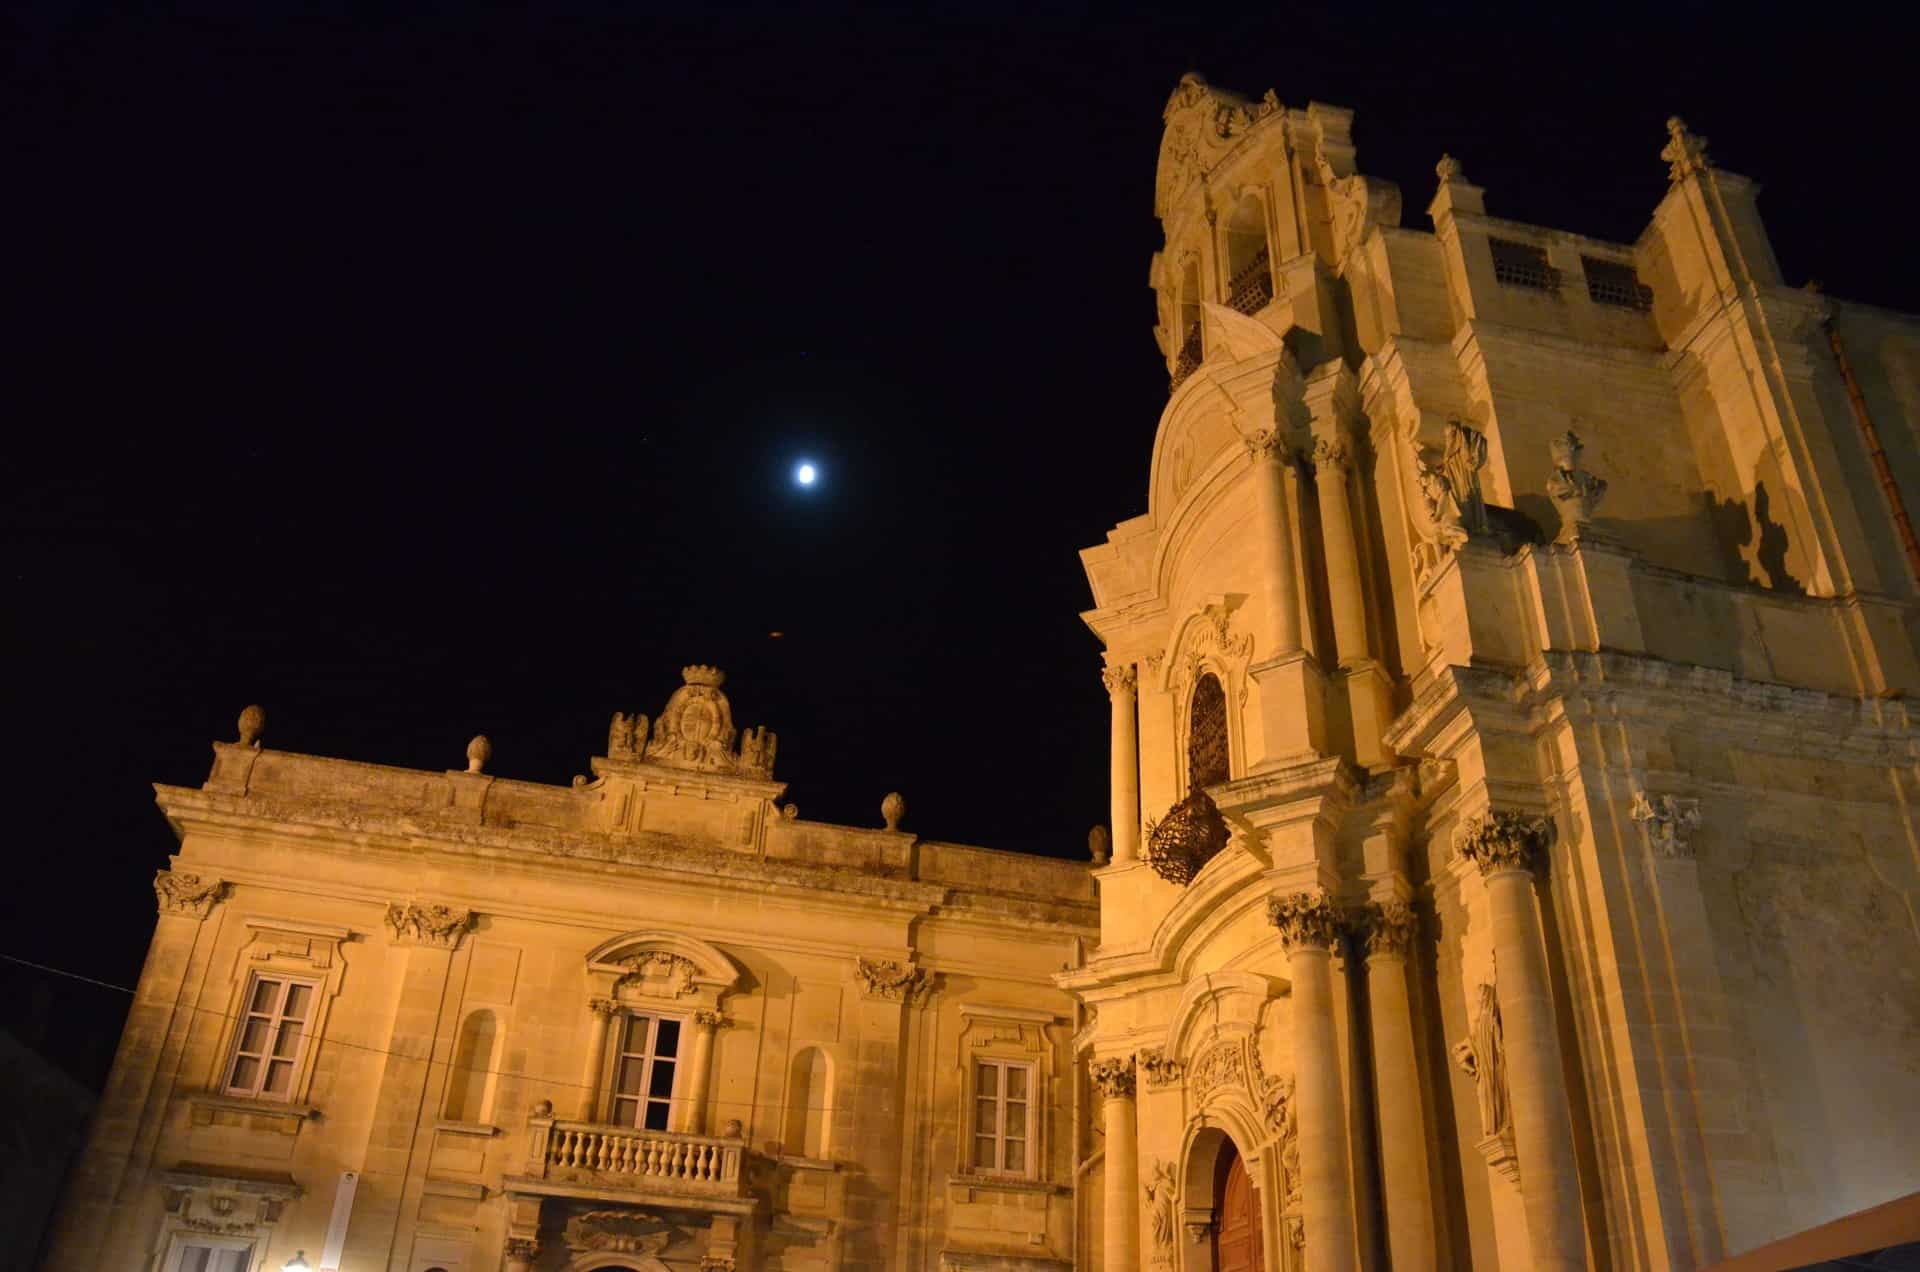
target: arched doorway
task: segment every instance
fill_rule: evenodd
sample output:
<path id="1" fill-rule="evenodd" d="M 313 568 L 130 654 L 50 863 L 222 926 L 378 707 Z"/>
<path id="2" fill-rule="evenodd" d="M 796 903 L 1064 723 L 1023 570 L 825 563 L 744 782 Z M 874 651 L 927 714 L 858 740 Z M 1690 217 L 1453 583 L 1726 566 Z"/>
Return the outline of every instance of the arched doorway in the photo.
<path id="1" fill-rule="evenodd" d="M 1264 1272 L 1263 1239 L 1258 1196 L 1243 1159 L 1229 1140 L 1216 1162 L 1214 1193 L 1214 1272 Z"/>

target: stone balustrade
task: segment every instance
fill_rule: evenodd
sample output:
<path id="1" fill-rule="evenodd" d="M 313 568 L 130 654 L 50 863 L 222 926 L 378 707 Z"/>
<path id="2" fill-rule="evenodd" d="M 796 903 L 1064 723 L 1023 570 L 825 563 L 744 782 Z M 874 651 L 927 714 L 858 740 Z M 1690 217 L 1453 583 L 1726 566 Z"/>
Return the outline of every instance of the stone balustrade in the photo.
<path id="1" fill-rule="evenodd" d="M 538 1117 L 529 1120 L 528 1170 L 532 1177 L 709 1197 L 744 1197 L 742 1159 L 746 1147 L 743 1140 L 649 1130 L 605 1124 Z"/>

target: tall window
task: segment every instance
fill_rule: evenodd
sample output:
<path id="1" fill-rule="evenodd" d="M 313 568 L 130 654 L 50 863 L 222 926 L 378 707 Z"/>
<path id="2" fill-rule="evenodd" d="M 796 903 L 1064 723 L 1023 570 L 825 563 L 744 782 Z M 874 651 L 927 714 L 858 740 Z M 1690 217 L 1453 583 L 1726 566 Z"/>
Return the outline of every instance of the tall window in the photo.
<path id="1" fill-rule="evenodd" d="M 625 1017 L 614 1067 L 611 1120 L 617 1124 L 652 1130 L 668 1130 L 681 1028 L 680 1020 L 644 1015 L 632 1015 Z"/>
<path id="2" fill-rule="evenodd" d="M 1195 687 L 1191 705 L 1188 750 L 1189 791 L 1226 782 L 1230 776 L 1227 730 L 1227 706 L 1224 690 L 1218 677 L 1209 673 L 1201 675 Z"/>
<path id="3" fill-rule="evenodd" d="M 1031 1174 L 1030 1141 L 1030 1092 L 1033 1066 L 1024 1063 L 983 1060 L 975 1061 L 975 1098 L 974 1163 L 976 1170 L 1023 1175 Z"/>
<path id="4" fill-rule="evenodd" d="M 228 1069 L 227 1094 L 278 1100 L 291 1100 L 301 1049 L 315 1001 L 314 983 L 280 977 L 258 976 L 253 982 L 236 1035 L 234 1053 Z"/>
<path id="5" fill-rule="evenodd" d="M 235 1244 L 224 1242 L 217 1244 L 198 1241 L 188 1241 L 175 1245 L 168 1261 L 167 1272 L 246 1272 L 251 1260 L 251 1246 L 244 1243 Z"/>

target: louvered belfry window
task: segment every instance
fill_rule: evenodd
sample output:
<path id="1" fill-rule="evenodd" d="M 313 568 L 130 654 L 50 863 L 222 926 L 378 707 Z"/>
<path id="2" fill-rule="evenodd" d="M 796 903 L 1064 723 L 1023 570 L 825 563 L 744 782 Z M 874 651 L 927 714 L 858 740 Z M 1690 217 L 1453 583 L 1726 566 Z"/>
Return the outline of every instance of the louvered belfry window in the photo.
<path id="1" fill-rule="evenodd" d="M 1188 748 L 1189 790 L 1220 784 L 1228 780 L 1230 775 L 1227 736 L 1227 706 L 1224 690 L 1218 676 L 1204 673 L 1197 682 L 1192 699 Z"/>

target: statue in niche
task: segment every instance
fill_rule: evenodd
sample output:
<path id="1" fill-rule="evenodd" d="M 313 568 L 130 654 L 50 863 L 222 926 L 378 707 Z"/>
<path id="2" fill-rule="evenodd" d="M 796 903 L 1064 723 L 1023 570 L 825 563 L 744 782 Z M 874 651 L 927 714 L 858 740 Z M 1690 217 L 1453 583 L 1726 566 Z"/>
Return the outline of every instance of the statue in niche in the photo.
<path id="1" fill-rule="evenodd" d="M 1170 1262 L 1177 1229 L 1175 1210 L 1175 1171 L 1171 1164 L 1163 1160 L 1156 1164 L 1151 1180 L 1144 1187 L 1148 1206 L 1156 1262 Z"/>
<path id="2" fill-rule="evenodd" d="M 1458 525 L 1470 535 L 1487 533 L 1489 526 L 1479 475 L 1487 460 L 1487 442 L 1484 434 L 1460 421 L 1452 420 L 1446 425 L 1446 441 L 1441 468 L 1454 505 L 1458 511 Z"/>
<path id="3" fill-rule="evenodd" d="M 1581 457 L 1585 448 L 1576 432 L 1569 430 L 1550 443 L 1553 471 L 1546 484 L 1546 491 L 1560 515 L 1562 526 L 1559 538 L 1564 542 L 1577 537 L 1579 530 L 1591 521 L 1607 490 L 1607 481 L 1582 468 Z"/>
<path id="4" fill-rule="evenodd" d="M 1475 1081 L 1483 1136 L 1489 1138 L 1510 1133 L 1511 1125 L 1501 1020 L 1494 985 L 1484 983 L 1479 986 L 1477 1008 L 1468 1037 L 1455 1045 L 1452 1054 L 1459 1068 Z"/>

